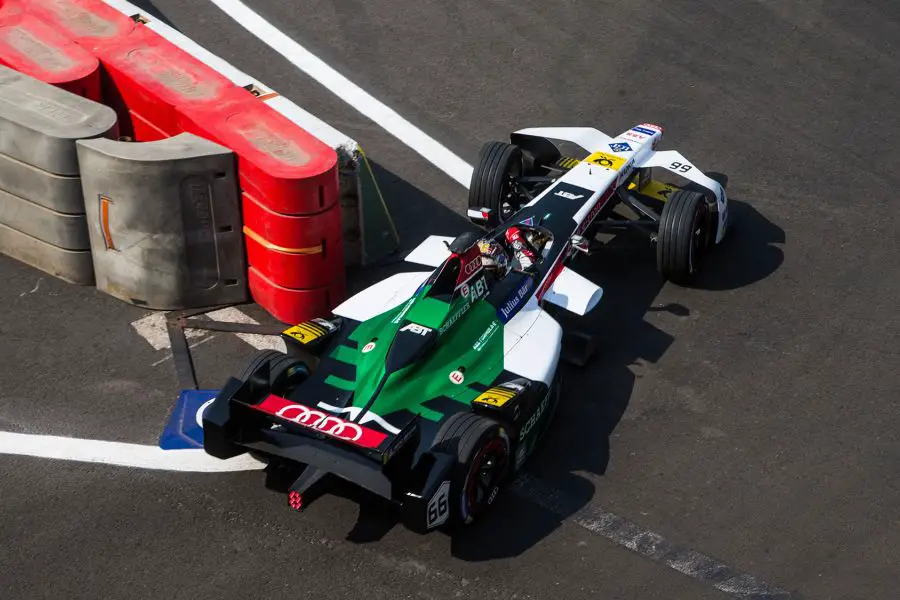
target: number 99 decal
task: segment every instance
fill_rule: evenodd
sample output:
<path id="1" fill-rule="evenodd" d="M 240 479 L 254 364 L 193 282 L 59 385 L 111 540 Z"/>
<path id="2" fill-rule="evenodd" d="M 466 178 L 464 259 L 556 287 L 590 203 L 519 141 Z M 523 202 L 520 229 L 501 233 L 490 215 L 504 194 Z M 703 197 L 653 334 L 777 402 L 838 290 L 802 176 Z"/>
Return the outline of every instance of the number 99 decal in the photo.
<path id="1" fill-rule="evenodd" d="M 446 522 L 449 516 L 449 499 L 450 481 L 444 481 L 432 497 L 428 504 L 426 519 L 426 527 L 429 529 L 440 526 Z"/>
<path id="2" fill-rule="evenodd" d="M 692 169 L 692 165 L 675 161 L 670 164 L 669 167 L 671 170 L 686 173 Z"/>

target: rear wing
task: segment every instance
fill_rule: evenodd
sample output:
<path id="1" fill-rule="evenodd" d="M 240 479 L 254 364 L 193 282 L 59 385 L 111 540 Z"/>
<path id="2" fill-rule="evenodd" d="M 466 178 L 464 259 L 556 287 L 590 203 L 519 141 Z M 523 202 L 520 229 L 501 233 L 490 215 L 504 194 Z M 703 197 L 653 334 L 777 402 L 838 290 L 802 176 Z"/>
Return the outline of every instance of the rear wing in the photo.
<path id="1" fill-rule="evenodd" d="M 290 446 L 313 445 L 321 452 L 336 452 L 344 457 L 350 454 L 366 458 L 380 469 L 387 466 L 402 454 L 412 453 L 420 437 L 420 416 L 416 417 L 396 435 L 391 435 L 343 418 L 321 409 L 271 393 L 269 364 L 265 363 L 244 382 L 231 376 L 203 417 L 204 445 L 207 453 L 222 459 L 244 451 L 235 449 L 239 446 L 282 449 Z M 333 464 L 316 464 L 322 469 L 338 473 L 340 469 Z"/>

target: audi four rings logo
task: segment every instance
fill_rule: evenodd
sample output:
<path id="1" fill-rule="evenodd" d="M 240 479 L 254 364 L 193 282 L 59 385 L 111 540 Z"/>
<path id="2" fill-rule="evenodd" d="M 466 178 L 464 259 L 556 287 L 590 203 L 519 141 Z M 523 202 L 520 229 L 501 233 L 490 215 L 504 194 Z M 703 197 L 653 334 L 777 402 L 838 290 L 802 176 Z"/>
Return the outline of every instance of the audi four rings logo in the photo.
<path id="1" fill-rule="evenodd" d="M 368 448 L 377 448 L 389 435 L 308 406 L 296 403 L 275 395 L 270 395 L 254 408 L 273 416 L 320 432 L 332 437 L 361 446 Z"/>
<path id="2" fill-rule="evenodd" d="M 480 260 L 470 260 L 469 262 L 465 263 L 464 267 L 464 271 L 465 275 L 470 275 L 476 271 L 480 266 Z"/>
<path id="3" fill-rule="evenodd" d="M 277 416 L 311 428 L 320 430 L 329 435 L 350 441 L 358 441 L 362 436 L 362 430 L 357 424 L 348 422 L 339 418 L 299 404 L 291 404 L 280 409 L 276 412 Z"/>

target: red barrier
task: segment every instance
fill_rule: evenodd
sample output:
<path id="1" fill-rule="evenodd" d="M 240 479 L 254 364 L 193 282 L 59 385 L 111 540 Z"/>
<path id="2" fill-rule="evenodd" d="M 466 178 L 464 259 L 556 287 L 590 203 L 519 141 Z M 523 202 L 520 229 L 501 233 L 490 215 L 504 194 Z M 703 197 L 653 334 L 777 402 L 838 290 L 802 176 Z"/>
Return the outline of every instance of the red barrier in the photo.
<path id="1" fill-rule="evenodd" d="M 126 133 L 136 141 L 145 142 L 158 141 L 170 137 L 166 132 L 158 128 L 151 122 L 134 111 L 127 111 L 127 122 L 129 127 Z"/>
<path id="2" fill-rule="evenodd" d="M 22 12 L 22 5 L 16 1 L 8 0 L 0 5 L 0 64 L 94 101 L 101 101 L 99 64 L 97 59 L 83 48 L 55 31 L 52 27 L 30 14 Z"/>
<path id="3" fill-rule="evenodd" d="M 244 196 L 244 228 L 250 266 L 249 283 L 255 301 L 281 321 L 294 322 L 325 314 L 344 296 L 345 282 L 337 154 L 334 150 L 249 93 L 159 35 L 98 0 L 29 0 L 26 10 L 36 24 L 39 17 L 92 53 L 99 61 L 103 72 L 102 100 L 119 114 L 120 133 L 137 141 L 154 141 L 188 131 L 231 149 L 238 157 L 238 177 Z"/>
<path id="4" fill-rule="evenodd" d="M 211 111 L 190 113 L 190 121 L 184 124 L 185 130 L 210 139 L 234 150 L 238 156 L 239 177 L 244 196 L 245 239 L 250 267 L 248 282 L 254 300 L 281 321 L 293 322 L 327 314 L 330 300 L 339 301 L 345 286 L 337 156 L 335 151 L 241 89 L 244 95 L 234 95 Z"/>
<path id="5" fill-rule="evenodd" d="M 98 44 L 125 37 L 136 27 L 136 23 L 129 18 L 100 0 L 26 0 L 26 11 L 31 14 L 58 28 L 59 32 L 82 46 L 89 51 L 93 51 Z"/>
<path id="6" fill-rule="evenodd" d="M 139 26 L 122 38 L 108 40 L 95 46 L 94 51 L 102 63 L 108 78 L 104 91 L 107 102 L 130 120 L 130 113 L 136 113 L 156 128 L 170 136 L 186 131 L 183 124 L 186 115 L 208 112 L 231 95 L 250 95 L 246 91 L 236 87 L 227 79 L 145 27 Z M 143 141 L 135 134 L 135 140 Z"/>
<path id="7" fill-rule="evenodd" d="M 342 215 L 340 206 L 336 205 L 322 213 L 310 216 L 287 216 L 269 211 L 245 193 L 243 199 L 244 232 L 249 263 L 272 282 L 282 287 L 296 289 L 311 288 L 331 284 L 336 276 L 344 270 L 344 258 L 342 242 Z"/>
<path id="8" fill-rule="evenodd" d="M 236 92 L 229 95 L 228 100 L 208 110 L 190 112 L 190 122 L 184 124 L 185 130 L 210 139 L 232 149 L 239 157 L 239 170 L 242 189 L 250 194 L 269 210 L 288 215 L 300 215 L 322 212 L 339 202 L 337 156 L 334 150 L 240 88 L 233 88 Z"/>
<path id="9" fill-rule="evenodd" d="M 337 274 L 334 282 L 330 285 L 308 290 L 298 290 L 281 287 L 269 280 L 252 266 L 248 270 L 248 282 L 251 293 L 255 301 L 277 319 L 286 323 L 297 323 L 328 314 L 346 295 L 346 284 L 343 272 Z"/>

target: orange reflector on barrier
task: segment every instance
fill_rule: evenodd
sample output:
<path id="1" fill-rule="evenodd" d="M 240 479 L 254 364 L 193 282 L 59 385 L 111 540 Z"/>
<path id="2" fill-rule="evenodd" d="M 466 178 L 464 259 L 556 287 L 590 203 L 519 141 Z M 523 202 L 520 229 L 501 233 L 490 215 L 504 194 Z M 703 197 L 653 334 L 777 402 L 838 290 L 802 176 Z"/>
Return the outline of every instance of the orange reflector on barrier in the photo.
<path id="1" fill-rule="evenodd" d="M 100 224 L 105 244 L 107 250 L 116 250 L 112 237 L 109 225 L 109 212 L 111 201 L 107 196 L 101 195 L 99 199 L 100 201 L 100 207 L 99 212 L 101 224 Z"/>

